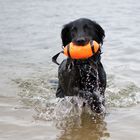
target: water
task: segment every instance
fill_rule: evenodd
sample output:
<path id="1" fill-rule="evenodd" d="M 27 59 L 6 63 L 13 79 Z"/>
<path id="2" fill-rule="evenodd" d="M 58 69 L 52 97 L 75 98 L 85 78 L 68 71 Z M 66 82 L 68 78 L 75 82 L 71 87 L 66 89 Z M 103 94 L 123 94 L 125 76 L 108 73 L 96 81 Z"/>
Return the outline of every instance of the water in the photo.
<path id="1" fill-rule="evenodd" d="M 17 139 L 21 140 L 25 139 L 30 140 L 98 140 L 139 140 L 140 120 L 140 103 L 140 85 L 139 87 L 140 80 L 139 76 L 140 62 L 139 51 L 140 53 L 140 29 L 139 25 L 140 21 L 140 2 L 137 0 L 119 0 L 115 1 L 111 0 L 89 0 L 86 4 L 84 0 L 77 1 L 75 0 L 72 1 L 42 0 L 0 0 L 0 77 L 0 135 L 0 140 L 13 140 Z M 84 110 L 81 108 L 82 100 L 75 97 L 73 99 L 69 98 L 65 100 L 59 100 L 55 98 L 55 92 L 57 85 L 57 66 L 51 62 L 51 57 L 59 51 L 61 50 L 61 46 L 60 33 L 62 25 L 80 17 L 86 17 L 95 20 L 100 23 L 106 32 L 106 36 L 102 51 L 103 49 L 102 61 L 107 72 L 108 82 L 106 93 L 107 115 L 105 117 L 94 116 L 88 108 Z"/>

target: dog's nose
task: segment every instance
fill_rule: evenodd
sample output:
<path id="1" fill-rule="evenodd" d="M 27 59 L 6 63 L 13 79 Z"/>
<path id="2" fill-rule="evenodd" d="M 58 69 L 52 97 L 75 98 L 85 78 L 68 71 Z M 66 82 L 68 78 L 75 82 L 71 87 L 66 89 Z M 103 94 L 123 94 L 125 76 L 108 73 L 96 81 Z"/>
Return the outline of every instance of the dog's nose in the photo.
<path id="1" fill-rule="evenodd" d="M 85 45 L 87 41 L 85 38 L 79 38 L 76 40 L 76 44 L 79 45 Z"/>

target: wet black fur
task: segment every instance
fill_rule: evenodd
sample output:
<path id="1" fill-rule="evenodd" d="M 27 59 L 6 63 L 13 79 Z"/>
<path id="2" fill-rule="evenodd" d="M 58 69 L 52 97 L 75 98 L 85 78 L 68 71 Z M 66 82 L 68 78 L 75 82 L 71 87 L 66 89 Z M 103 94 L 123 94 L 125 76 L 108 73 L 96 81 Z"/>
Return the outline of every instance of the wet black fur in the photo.
<path id="1" fill-rule="evenodd" d="M 101 50 L 99 50 L 95 55 L 88 59 L 84 60 L 75 60 L 68 58 L 66 59 L 60 64 L 58 74 L 59 81 L 58 88 L 56 94 L 57 97 L 74 96 L 80 96 L 86 99 L 87 103 L 90 105 L 91 109 L 98 113 L 102 112 L 102 110 L 101 106 L 104 105 L 104 100 L 100 100 L 101 95 L 104 99 L 104 95 L 106 87 L 106 74 L 104 70 L 103 66 L 101 62 Z M 94 40 L 101 44 L 103 44 L 103 40 L 105 36 L 105 33 L 101 26 L 97 23 L 88 19 L 82 18 L 69 23 L 65 25 L 64 26 L 62 30 L 61 35 L 63 46 L 65 46 L 71 42 L 73 42 L 78 45 L 83 45 L 87 44 L 90 40 Z M 95 92 L 98 91 L 99 93 Z"/>

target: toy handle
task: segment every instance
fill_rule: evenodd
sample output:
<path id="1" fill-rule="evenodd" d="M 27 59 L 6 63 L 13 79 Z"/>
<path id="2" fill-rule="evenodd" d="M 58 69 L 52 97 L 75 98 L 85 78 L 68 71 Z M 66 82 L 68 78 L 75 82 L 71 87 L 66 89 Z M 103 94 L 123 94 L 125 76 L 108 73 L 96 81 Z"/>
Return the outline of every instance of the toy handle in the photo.
<path id="1" fill-rule="evenodd" d="M 52 62 L 53 62 L 58 65 L 60 65 L 57 61 L 57 59 L 61 52 L 62 53 L 64 52 L 62 51 L 58 53 L 52 57 Z"/>

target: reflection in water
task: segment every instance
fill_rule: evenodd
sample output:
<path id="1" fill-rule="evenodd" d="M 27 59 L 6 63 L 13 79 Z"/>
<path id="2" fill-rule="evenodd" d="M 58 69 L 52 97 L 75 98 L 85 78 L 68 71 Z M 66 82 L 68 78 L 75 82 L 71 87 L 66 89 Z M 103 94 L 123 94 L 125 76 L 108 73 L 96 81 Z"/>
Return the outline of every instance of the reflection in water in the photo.
<path id="1" fill-rule="evenodd" d="M 110 135 L 107 129 L 107 125 L 103 118 L 99 117 L 96 117 L 96 118 L 86 113 L 82 113 L 81 117 L 77 118 L 70 118 L 66 120 L 66 119 L 62 122 L 57 123 L 57 127 L 60 129 L 62 129 L 62 133 L 60 137 L 59 136 L 59 140 L 97 140 L 106 139 L 110 137 Z"/>

